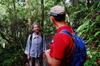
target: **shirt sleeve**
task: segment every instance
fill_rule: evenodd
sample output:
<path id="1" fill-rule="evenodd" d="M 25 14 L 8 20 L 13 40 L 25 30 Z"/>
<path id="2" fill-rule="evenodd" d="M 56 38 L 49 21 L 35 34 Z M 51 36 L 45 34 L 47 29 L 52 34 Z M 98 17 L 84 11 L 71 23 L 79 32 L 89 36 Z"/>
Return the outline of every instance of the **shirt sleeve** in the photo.
<path id="1" fill-rule="evenodd" d="M 30 43 L 29 45 L 30 38 L 30 36 L 29 34 L 27 41 L 24 53 L 27 54 L 29 54 L 29 47 Z"/>
<path id="2" fill-rule="evenodd" d="M 50 53 L 51 57 L 55 58 L 59 60 L 62 60 L 64 53 L 64 52 L 66 48 L 69 43 L 69 39 L 65 38 L 65 35 L 59 34 L 58 34 L 54 36 L 53 43 L 51 45 L 51 52 Z"/>

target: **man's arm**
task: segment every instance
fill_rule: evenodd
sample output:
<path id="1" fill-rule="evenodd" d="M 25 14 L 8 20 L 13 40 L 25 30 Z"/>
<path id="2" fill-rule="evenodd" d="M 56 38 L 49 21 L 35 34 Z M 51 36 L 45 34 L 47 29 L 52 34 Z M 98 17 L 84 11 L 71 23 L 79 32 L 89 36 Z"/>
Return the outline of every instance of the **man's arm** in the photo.
<path id="1" fill-rule="evenodd" d="M 24 53 L 27 55 L 27 59 L 29 59 L 30 58 L 29 53 L 29 47 L 30 43 L 29 45 L 30 38 L 30 34 L 27 39 L 27 41 Z"/>
<path id="2" fill-rule="evenodd" d="M 52 66 L 60 66 L 61 61 L 57 59 L 51 57 L 50 54 L 50 49 L 48 50 L 47 51 L 46 49 L 45 54 L 48 64 L 50 64 Z"/>
<path id="3" fill-rule="evenodd" d="M 51 45 L 49 50 L 45 51 L 45 54 L 47 58 L 48 63 L 52 66 L 60 66 L 62 62 L 62 60 L 64 56 L 63 53 L 64 55 L 65 49 L 66 49 L 68 44 L 69 44 L 69 38 L 66 37 L 66 41 L 65 38 L 64 39 L 65 35 L 65 34 L 58 33 L 60 34 L 56 34 L 53 39 L 53 41 Z"/>

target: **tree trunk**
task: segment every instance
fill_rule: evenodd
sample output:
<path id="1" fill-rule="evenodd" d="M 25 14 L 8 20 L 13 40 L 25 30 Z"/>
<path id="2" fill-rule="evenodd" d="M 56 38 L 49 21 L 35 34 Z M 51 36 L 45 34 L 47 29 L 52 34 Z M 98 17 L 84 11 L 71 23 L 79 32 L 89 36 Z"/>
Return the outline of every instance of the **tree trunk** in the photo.
<path id="1" fill-rule="evenodd" d="M 73 6 L 78 6 L 79 0 L 70 0 L 70 2 L 71 2 Z"/>
<path id="2" fill-rule="evenodd" d="M 85 3 L 87 7 L 90 7 L 94 1 L 95 0 L 85 0 Z"/>
<path id="3" fill-rule="evenodd" d="M 30 0 L 25 0 L 25 7 L 27 12 L 28 18 L 27 17 L 29 29 L 27 30 L 32 30 L 30 29 L 31 27 L 31 19 L 30 14 L 31 14 L 28 2 Z"/>
<path id="4" fill-rule="evenodd" d="M 41 18 L 42 16 L 41 22 L 41 26 L 44 26 L 44 0 L 41 0 L 41 11 L 42 9 Z"/>
<path id="5" fill-rule="evenodd" d="M 62 0 L 55 0 L 54 3 L 54 5 L 56 5 Z"/>
<path id="6" fill-rule="evenodd" d="M 16 27 L 17 22 L 17 18 L 16 9 L 16 2 L 17 1 L 13 0 L 12 1 L 13 11 L 12 9 L 13 13 L 12 15 L 13 15 L 12 19 L 11 28 L 12 36 L 15 37 L 16 37 L 16 32 L 17 34 L 16 30 L 17 26 Z"/>
<path id="7" fill-rule="evenodd" d="M 65 11 L 68 15 L 69 13 L 66 6 L 65 1 L 66 0 L 63 0 L 63 2 L 65 10 Z"/>

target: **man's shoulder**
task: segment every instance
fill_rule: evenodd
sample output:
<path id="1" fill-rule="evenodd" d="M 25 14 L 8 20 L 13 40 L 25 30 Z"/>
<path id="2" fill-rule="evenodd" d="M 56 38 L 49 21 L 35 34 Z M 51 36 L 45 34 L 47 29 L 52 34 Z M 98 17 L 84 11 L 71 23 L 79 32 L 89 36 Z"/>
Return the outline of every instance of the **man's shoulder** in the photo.
<path id="1" fill-rule="evenodd" d="M 66 33 L 57 33 L 53 36 L 55 37 L 62 38 L 72 38 L 70 36 L 65 34 Z"/>

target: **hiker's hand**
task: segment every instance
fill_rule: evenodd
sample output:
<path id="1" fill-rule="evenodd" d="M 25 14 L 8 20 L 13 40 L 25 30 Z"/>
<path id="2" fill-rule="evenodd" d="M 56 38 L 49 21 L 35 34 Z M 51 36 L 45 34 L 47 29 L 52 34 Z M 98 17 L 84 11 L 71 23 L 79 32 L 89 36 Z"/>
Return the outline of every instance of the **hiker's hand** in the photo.
<path id="1" fill-rule="evenodd" d="M 50 49 L 49 49 L 47 50 L 46 50 L 44 54 L 46 58 L 50 53 Z"/>
<path id="2" fill-rule="evenodd" d="M 31 58 L 31 56 L 29 55 L 27 55 L 27 59 L 30 60 Z"/>
<path id="3" fill-rule="evenodd" d="M 46 59 L 46 56 L 44 52 L 43 55 L 43 59 Z"/>
<path id="4" fill-rule="evenodd" d="M 49 49 L 45 51 L 45 54 L 50 54 L 50 49 Z"/>
<path id="5" fill-rule="evenodd" d="M 46 50 L 43 52 L 43 59 L 46 60 L 47 58 L 47 54 L 51 53 L 50 52 L 50 49 Z"/>

